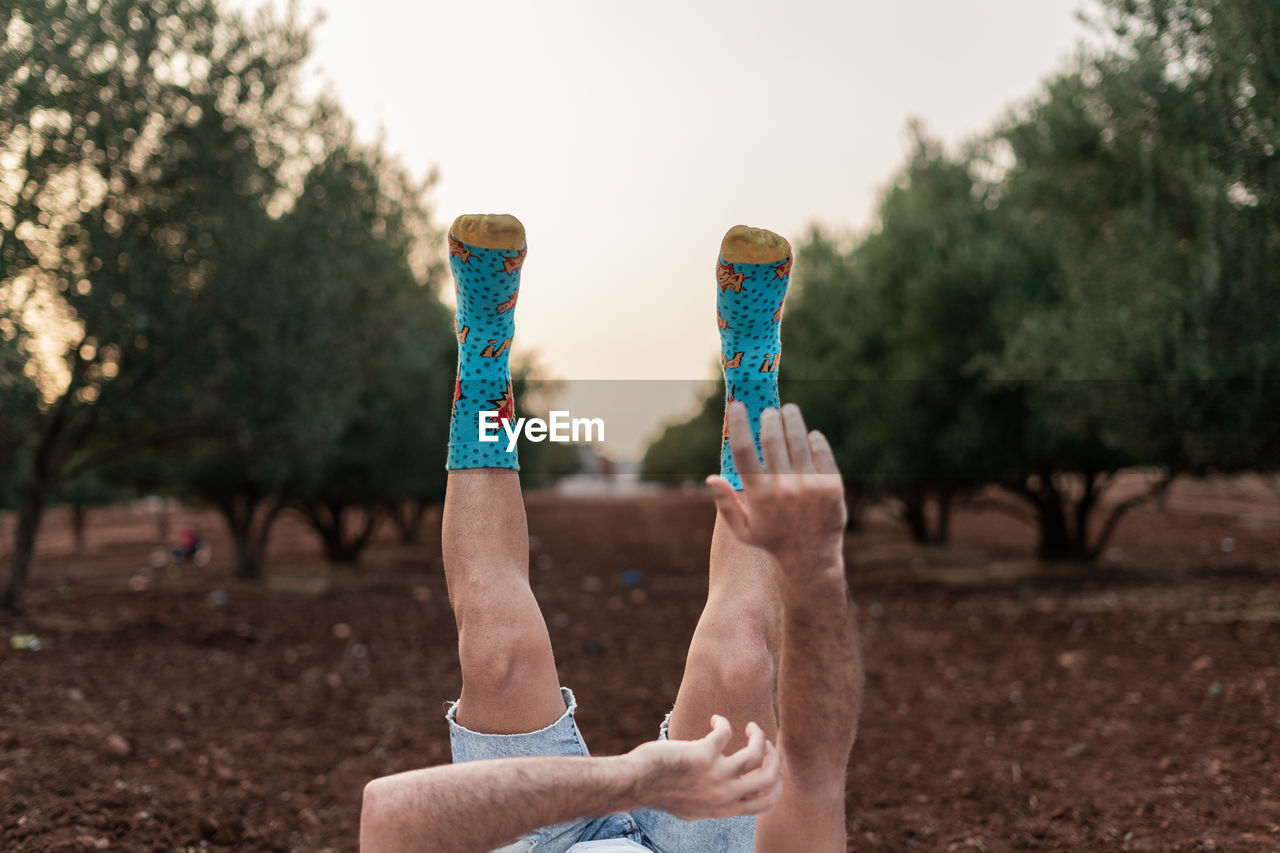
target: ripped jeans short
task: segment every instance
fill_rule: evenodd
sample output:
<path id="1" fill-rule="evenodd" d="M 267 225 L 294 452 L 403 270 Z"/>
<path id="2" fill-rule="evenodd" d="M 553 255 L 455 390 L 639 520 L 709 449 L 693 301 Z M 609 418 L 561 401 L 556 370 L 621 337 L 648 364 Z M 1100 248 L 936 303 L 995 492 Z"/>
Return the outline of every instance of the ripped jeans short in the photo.
<path id="1" fill-rule="evenodd" d="M 585 818 L 541 828 L 502 848 L 500 853 L 565 853 L 576 843 L 607 839 L 629 839 L 657 853 L 751 853 L 754 847 L 755 815 L 685 821 L 659 809 L 637 809 L 601 817 Z M 511 734 L 482 734 L 465 728 L 456 723 L 457 701 L 451 704 L 446 714 L 449 726 L 453 761 L 457 763 L 492 758 L 547 756 L 586 756 L 590 754 L 573 718 L 578 704 L 571 690 L 561 687 L 566 709 L 562 716 L 546 728 L 527 733 Z M 659 739 L 666 740 L 669 714 L 660 726 Z"/>

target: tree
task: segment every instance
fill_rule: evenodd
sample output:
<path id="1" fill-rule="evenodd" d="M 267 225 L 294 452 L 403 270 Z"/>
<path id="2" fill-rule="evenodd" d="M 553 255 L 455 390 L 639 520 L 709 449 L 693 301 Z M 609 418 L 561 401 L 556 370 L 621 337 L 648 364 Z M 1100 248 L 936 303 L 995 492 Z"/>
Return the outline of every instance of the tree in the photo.
<path id="1" fill-rule="evenodd" d="M 181 375 L 198 377 L 200 383 L 180 389 L 181 405 L 215 429 L 208 439 L 176 456 L 169 476 L 177 493 L 214 505 L 225 518 L 236 546 L 238 576 L 259 579 L 264 571 L 263 557 L 272 522 L 290 505 L 324 498 L 320 491 L 337 476 L 331 466 L 325 486 L 326 459 L 341 467 L 343 457 L 368 451 L 367 447 L 341 448 L 344 433 L 360 422 L 359 406 L 375 374 L 374 365 L 399 329 L 406 290 L 422 291 L 410 270 L 404 241 L 414 236 L 404 212 L 389 208 L 375 156 L 351 142 L 349 125 L 333 114 L 331 128 L 321 137 L 328 153 L 311 171 L 291 209 L 276 219 L 265 215 L 257 239 L 244 250 L 241 265 L 225 265 L 200 299 L 210 332 L 191 346 Z M 368 441 L 368 435 L 348 435 L 350 441 Z M 430 291 L 415 295 L 430 301 Z"/>
<path id="2" fill-rule="evenodd" d="M 844 253 L 819 233 L 801 248 L 787 322 L 787 396 L 808 401 L 816 423 L 831 432 L 840 461 L 856 483 L 897 494 L 917 537 L 929 535 L 917 500 L 922 493 L 992 481 L 1005 485 L 1035 511 L 1041 557 L 1090 560 L 1099 554 L 1123 515 L 1185 471 L 1276 469 L 1279 438 L 1256 425 L 1273 421 L 1280 407 L 1280 339 L 1271 320 L 1280 304 L 1276 281 L 1277 227 L 1277 10 L 1261 0 L 1146 2 L 1107 0 L 1102 18 L 1112 46 L 1083 57 L 993 133 L 953 162 L 920 141 L 900 178 L 885 193 L 875 228 Z M 1121 470 L 1136 466 L 1156 470 L 1149 492 L 1104 507 L 1103 492 Z"/>
<path id="3" fill-rule="evenodd" d="M 1012 487 L 1035 506 L 1042 519 L 1042 550 L 1089 558 L 1095 557 L 1126 510 L 1161 492 L 1178 472 L 1275 468 L 1277 440 L 1255 426 L 1275 416 L 1280 398 L 1280 339 L 1269 319 L 1280 306 L 1276 277 L 1277 228 L 1275 133 L 1277 122 L 1276 9 L 1259 0 L 1231 0 L 1211 4 L 1106 2 L 1102 19 L 1118 46 L 1055 78 L 1028 111 L 1000 131 L 1015 160 L 1004 186 L 1004 201 L 1037 239 L 1053 244 L 1057 268 L 1048 297 L 1029 308 L 1007 342 L 999 371 L 1008 377 L 1054 381 L 1038 384 L 1032 409 L 1042 425 L 1027 463 L 1034 476 Z M 1092 536 L 1089 512 L 1099 504 L 1099 492 L 1120 466 L 1152 465 L 1162 472 L 1149 494 L 1115 504 Z M 1062 452 L 1074 457 L 1071 482 L 1063 482 Z M 1070 524 L 1062 506 L 1073 503 Z"/>
<path id="4" fill-rule="evenodd" d="M 864 492 L 895 497 L 912 538 L 924 542 L 945 540 L 952 497 L 978 487 L 1014 466 L 1009 444 L 1009 388 L 987 382 L 981 359 L 1002 346 L 1004 323 L 1003 298 L 1022 281 L 1041 277 L 1046 258 L 1011 233 L 993 201 L 994 190 L 975 179 L 973 155 L 950 158 L 916 126 L 912 128 L 912 151 L 904 168 L 882 197 L 874 228 L 845 253 L 818 230 L 799 248 L 796 285 L 783 326 L 787 368 L 782 378 L 784 395 L 806 407 L 815 425 L 829 435 L 848 482 Z M 930 501 L 936 508 L 932 525 L 926 507 Z"/>
<path id="5" fill-rule="evenodd" d="M 322 539 L 327 557 L 336 563 L 355 563 L 385 515 L 397 521 L 404 540 L 416 538 L 426 503 L 444 498 L 444 446 L 447 442 L 456 344 L 449 316 L 439 301 L 436 283 L 444 272 L 437 248 L 444 237 L 432 224 L 423 197 L 430 184 L 418 184 L 378 150 L 361 153 L 361 180 L 343 191 L 331 186 L 323 196 L 342 209 L 364 211 L 341 240 L 330 240 L 324 251 L 344 259 L 359 282 L 338 275 L 332 284 L 358 294 L 364 319 L 355 324 L 356 314 L 344 313 L 339 319 L 361 332 L 342 343 L 344 360 L 355 369 L 353 385 L 357 390 L 343 433 L 322 458 L 293 479 L 284 497 L 304 515 Z M 311 213 L 326 221 L 339 211 Z"/>
<path id="6" fill-rule="evenodd" d="M 0 52 L 0 230 L 7 320 L 40 337 L 42 357 L 27 353 L 41 397 L 27 416 L 35 436 L 28 451 L 8 583 L 0 608 L 20 611 L 30 557 L 44 508 L 61 479 L 100 460 L 82 458 L 82 451 L 99 429 L 124 441 L 109 456 L 138 449 L 190 430 L 180 409 L 155 407 L 147 388 L 161 381 L 166 367 L 204 328 L 196 300 L 227 254 L 249 241 L 278 193 L 295 130 L 297 69 L 309 50 L 309 31 L 291 20 L 277 21 L 262 13 L 252 25 L 237 15 L 221 14 L 211 0 L 17 0 L 7 6 L 7 40 Z"/>
<path id="7" fill-rule="evenodd" d="M 17 505 L 20 484 L 24 479 L 23 466 L 27 460 L 31 431 L 31 418 L 39 398 L 38 388 L 24 369 L 29 359 L 29 343 L 23 327 L 14 322 L 9 315 L 11 311 L 4 290 L 0 286 L 0 508 L 11 509 Z"/>

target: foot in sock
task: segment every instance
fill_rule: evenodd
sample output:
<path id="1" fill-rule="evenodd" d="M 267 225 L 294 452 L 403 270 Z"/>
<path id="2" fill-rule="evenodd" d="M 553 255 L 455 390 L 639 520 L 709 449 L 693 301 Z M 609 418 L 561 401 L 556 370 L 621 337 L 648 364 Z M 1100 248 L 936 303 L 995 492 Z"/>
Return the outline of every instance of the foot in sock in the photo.
<path id="1" fill-rule="evenodd" d="M 508 360 L 514 329 L 514 312 L 520 284 L 520 270 L 527 252 L 523 225 L 512 215 L 462 215 L 453 222 L 448 238 L 449 262 L 454 279 L 457 307 L 455 323 L 458 352 L 447 466 L 450 470 L 473 468 L 519 468 L 516 449 L 507 450 L 508 442 L 500 426 L 489 433 L 499 440 L 482 443 L 479 436 L 481 413 L 497 411 L 499 420 L 514 419 L 514 404 Z"/>
<path id="2" fill-rule="evenodd" d="M 780 327 L 792 261 L 790 244 L 783 237 L 766 230 L 739 225 L 730 229 L 723 239 L 717 269 L 717 322 L 719 326 L 725 384 L 725 406 L 736 400 L 745 402 L 759 449 L 760 414 L 764 409 L 779 406 L 777 377 L 781 354 Z M 742 485 L 729 449 L 726 418 L 721 449 L 721 475 L 736 489 L 741 490 Z"/>

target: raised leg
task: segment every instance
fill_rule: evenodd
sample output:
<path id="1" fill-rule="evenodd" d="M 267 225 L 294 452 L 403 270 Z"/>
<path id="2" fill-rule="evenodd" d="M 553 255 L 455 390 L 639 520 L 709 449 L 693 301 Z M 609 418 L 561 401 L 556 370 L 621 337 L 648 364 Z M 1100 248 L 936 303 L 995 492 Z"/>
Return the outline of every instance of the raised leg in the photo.
<path id="1" fill-rule="evenodd" d="M 547 628 L 529 584 L 527 524 L 517 471 L 486 468 L 450 471 L 443 521 L 443 552 L 449 593 L 457 624 L 463 685 L 456 718 L 458 724 L 477 732 L 507 734 L 536 731 L 553 723 L 565 711 Z"/>
<path id="2" fill-rule="evenodd" d="M 565 712 L 547 628 L 528 582 L 528 533 L 515 453 L 506 452 L 506 441 L 485 442 L 478 436 L 482 413 L 495 412 L 503 419 L 515 416 L 508 363 L 525 241 L 523 225 L 510 215 L 466 215 L 455 220 L 449 235 L 450 266 L 456 283 L 459 356 L 450 433 L 447 493 L 443 521 L 443 554 L 450 598 L 458 628 L 463 687 L 455 719 L 463 727 L 480 733 L 509 734 L 535 731 L 551 724 Z"/>
<path id="3" fill-rule="evenodd" d="M 729 749 L 739 748 L 746 742 L 742 732 L 748 722 L 754 721 L 763 728 L 768 739 L 777 737 L 776 691 L 781 611 L 775 562 L 765 551 L 744 545 L 733 536 L 717 514 L 711 549 L 708 600 L 691 641 L 684 673 L 670 721 L 667 735 L 682 740 L 701 738 L 709 732 L 712 713 L 728 717 L 736 736 Z"/>
<path id="4" fill-rule="evenodd" d="M 756 721 L 771 739 L 777 731 L 775 697 L 781 608 L 777 584 L 777 567 L 769 554 L 738 542 L 718 514 L 711 549 L 708 601 L 691 642 L 685 673 L 670 722 L 669 735 L 677 739 L 699 738 L 707 733 L 712 712 L 728 717 L 739 734 L 732 748 L 746 742 L 740 732 L 747 722 Z M 781 353 L 780 327 L 791 266 L 791 248 L 785 238 L 764 229 L 736 226 L 725 235 L 716 268 L 718 314 L 727 403 L 736 400 L 746 403 L 757 437 L 761 410 L 778 404 L 777 376 Z M 722 474 L 737 488 L 742 488 L 726 441 L 722 445 Z"/>

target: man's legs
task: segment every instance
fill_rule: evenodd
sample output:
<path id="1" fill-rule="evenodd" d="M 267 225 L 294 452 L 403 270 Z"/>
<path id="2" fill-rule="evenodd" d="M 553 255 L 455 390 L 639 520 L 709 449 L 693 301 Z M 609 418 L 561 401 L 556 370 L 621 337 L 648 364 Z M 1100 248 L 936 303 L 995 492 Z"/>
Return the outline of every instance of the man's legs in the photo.
<path id="1" fill-rule="evenodd" d="M 528 537 L 526 520 L 517 471 L 488 468 L 450 471 L 443 520 L 443 550 L 449 594 L 457 623 L 463 684 L 456 716 L 457 724 L 476 732 L 506 734 L 537 731 L 556 721 L 565 711 L 548 632 L 528 581 Z"/>
<path id="2" fill-rule="evenodd" d="M 470 731 L 495 734 L 531 732 L 547 727 L 565 713 L 548 632 L 528 581 L 528 532 L 515 455 L 505 451 L 505 440 L 490 443 L 478 441 L 479 412 L 496 410 L 505 418 L 515 414 L 507 358 L 514 329 L 513 317 L 525 244 L 523 227 L 512 216 L 459 216 L 449 234 L 450 263 L 457 286 L 458 369 L 450 434 L 448 487 L 443 518 L 443 554 L 450 599 L 457 623 L 463 686 L 454 721 Z"/>
<path id="3" fill-rule="evenodd" d="M 756 721 L 771 740 L 776 736 L 775 691 L 781 609 L 774 560 L 765 552 L 738 542 L 718 514 L 711 547 L 708 600 L 691 643 L 684 676 L 667 731 L 673 739 L 696 739 L 708 733 L 713 712 L 728 717 L 737 733 L 731 748 L 738 748 L 746 741 L 741 733 L 747 722 Z M 791 249 L 786 240 L 766 230 L 736 226 L 725 235 L 717 268 L 717 312 L 726 385 L 726 401 L 745 401 L 758 437 L 760 411 L 778 405 L 777 370 L 781 355 L 780 324 L 791 265 Z M 741 487 L 726 443 L 722 453 L 722 474 L 737 487 Z"/>
<path id="4" fill-rule="evenodd" d="M 671 739 L 686 740 L 700 738 L 708 733 L 712 713 L 729 718 L 735 733 L 729 749 L 739 748 L 745 743 L 744 728 L 748 722 L 757 722 L 770 740 L 776 739 L 777 721 L 775 702 L 780 611 L 775 564 L 769 554 L 738 542 L 717 514 L 711 549 L 708 599 L 690 645 L 684 674 L 667 730 Z"/>

